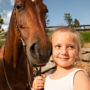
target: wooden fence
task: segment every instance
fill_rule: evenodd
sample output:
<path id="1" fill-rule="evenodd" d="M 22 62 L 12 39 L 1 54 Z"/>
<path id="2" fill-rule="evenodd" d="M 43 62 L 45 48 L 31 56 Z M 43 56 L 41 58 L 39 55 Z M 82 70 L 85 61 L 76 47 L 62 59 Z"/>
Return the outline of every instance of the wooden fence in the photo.
<path id="1" fill-rule="evenodd" d="M 90 31 L 90 25 L 82 25 L 74 27 L 73 27 L 75 30 L 80 31 Z M 45 29 L 49 29 L 49 31 L 54 30 L 59 27 L 61 26 L 49 26 Z"/>

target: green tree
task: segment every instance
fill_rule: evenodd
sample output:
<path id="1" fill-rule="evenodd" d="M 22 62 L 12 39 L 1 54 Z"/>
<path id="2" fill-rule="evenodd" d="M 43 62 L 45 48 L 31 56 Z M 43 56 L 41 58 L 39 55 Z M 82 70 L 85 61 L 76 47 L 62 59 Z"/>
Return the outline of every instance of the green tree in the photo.
<path id="1" fill-rule="evenodd" d="M 79 20 L 76 18 L 74 20 L 74 26 L 77 26 L 75 27 L 80 26 Z"/>
<path id="2" fill-rule="evenodd" d="M 50 20 L 48 18 L 48 14 L 46 14 L 45 18 L 46 24 L 46 28 L 49 24 Z"/>
<path id="3" fill-rule="evenodd" d="M 67 22 L 68 26 L 71 26 L 73 22 L 72 19 L 71 15 L 69 14 L 71 13 L 65 13 L 64 16 L 65 19 L 63 19 Z"/>
<path id="4" fill-rule="evenodd" d="M 47 28 L 49 24 L 50 20 L 48 19 L 48 15 L 47 13 L 45 17 L 46 27 L 45 25 L 46 29 L 46 33 L 47 33 L 49 29 Z"/>
<path id="5" fill-rule="evenodd" d="M 0 13 L 0 30 L 3 23 L 4 25 L 4 22 Z"/>

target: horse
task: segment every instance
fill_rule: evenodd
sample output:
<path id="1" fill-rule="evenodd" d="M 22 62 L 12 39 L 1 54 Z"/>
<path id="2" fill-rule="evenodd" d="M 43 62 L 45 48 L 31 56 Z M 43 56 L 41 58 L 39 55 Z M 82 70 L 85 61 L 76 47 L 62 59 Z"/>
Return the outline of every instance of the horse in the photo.
<path id="1" fill-rule="evenodd" d="M 6 41 L 3 47 L 5 49 L 1 50 L 3 51 L 3 60 L 0 60 L 0 90 L 30 90 L 32 89 L 28 88 L 31 87 L 31 83 L 33 79 L 33 71 L 32 67 L 35 66 L 40 66 L 45 65 L 48 61 L 51 54 L 51 43 L 47 36 L 45 32 L 45 17 L 46 13 L 48 10 L 44 3 L 43 4 L 42 0 L 15 0 L 15 2 L 11 17 L 9 26 L 8 33 L 6 40 Z M 29 87 L 27 86 L 29 85 Z"/>

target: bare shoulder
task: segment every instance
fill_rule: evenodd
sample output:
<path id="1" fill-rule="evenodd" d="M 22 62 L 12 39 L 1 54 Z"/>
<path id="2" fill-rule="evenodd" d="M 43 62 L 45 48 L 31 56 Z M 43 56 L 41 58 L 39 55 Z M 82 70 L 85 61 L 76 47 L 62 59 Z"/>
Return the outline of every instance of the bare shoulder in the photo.
<path id="1" fill-rule="evenodd" d="M 74 77 L 74 90 L 90 90 L 90 79 L 86 72 L 85 72 L 82 70 L 81 70 L 77 72 L 76 73 Z"/>

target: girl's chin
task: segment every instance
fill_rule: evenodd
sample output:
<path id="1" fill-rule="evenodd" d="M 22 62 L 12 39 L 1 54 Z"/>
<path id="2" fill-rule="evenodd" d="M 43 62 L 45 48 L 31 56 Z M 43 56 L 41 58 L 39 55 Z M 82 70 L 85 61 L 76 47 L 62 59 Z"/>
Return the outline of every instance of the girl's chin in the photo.
<path id="1" fill-rule="evenodd" d="M 72 63 L 68 62 L 63 62 L 57 63 L 57 62 L 55 63 L 61 67 L 68 67 L 72 65 Z"/>
<path id="2" fill-rule="evenodd" d="M 57 65 L 59 65 L 59 67 L 64 68 L 68 68 L 72 67 L 73 64 L 71 63 L 62 63 Z"/>

